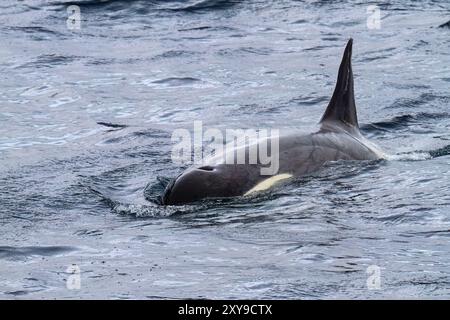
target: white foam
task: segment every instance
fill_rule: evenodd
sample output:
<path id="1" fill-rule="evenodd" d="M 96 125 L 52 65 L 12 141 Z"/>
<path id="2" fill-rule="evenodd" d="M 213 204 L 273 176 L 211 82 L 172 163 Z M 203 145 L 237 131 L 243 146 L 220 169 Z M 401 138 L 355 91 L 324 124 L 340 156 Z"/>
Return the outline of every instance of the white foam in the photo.
<path id="1" fill-rule="evenodd" d="M 409 153 L 404 153 L 400 154 L 388 155 L 386 153 L 385 157 L 387 160 L 396 161 L 421 161 L 430 159 L 433 157 L 427 152 L 413 152 Z"/>

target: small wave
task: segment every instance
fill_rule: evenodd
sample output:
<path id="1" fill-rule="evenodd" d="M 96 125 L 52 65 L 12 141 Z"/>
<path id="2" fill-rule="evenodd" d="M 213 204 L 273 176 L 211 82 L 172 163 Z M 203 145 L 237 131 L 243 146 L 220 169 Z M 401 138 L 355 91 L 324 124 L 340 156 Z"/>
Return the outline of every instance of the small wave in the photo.
<path id="1" fill-rule="evenodd" d="M 54 256 L 62 254 L 76 250 L 77 249 L 73 247 L 63 246 L 36 246 L 20 247 L 4 246 L 0 246 L 0 259 L 20 260 L 28 258 L 32 256 Z"/>
<path id="2" fill-rule="evenodd" d="M 445 156 L 450 155 L 450 145 L 448 145 L 446 146 L 429 152 L 431 156 L 431 157 L 435 158 Z"/>
<path id="3" fill-rule="evenodd" d="M 181 6 L 177 7 L 173 7 L 169 8 L 170 10 L 181 11 L 189 11 L 212 10 L 219 10 L 226 9 L 235 5 L 242 2 L 242 0 L 201 0 L 199 1 L 188 1 L 191 2 L 186 5 Z M 163 1 L 166 2 L 168 1 Z"/>
<path id="4" fill-rule="evenodd" d="M 305 51 L 319 51 L 324 49 L 333 48 L 333 46 L 319 45 L 317 46 L 315 46 L 303 49 Z"/>
<path id="5" fill-rule="evenodd" d="M 161 87 L 174 87 L 195 86 L 200 86 L 200 85 L 205 82 L 200 79 L 195 78 L 191 77 L 167 77 L 169 78 L 165 78 L 156 80 L 146 80 L 145 79 L 144 84 L 148 86 Z"/>
<path id="6" fill-rule="evenodd" d="M 155 60 L 171 58 L 176 58 L 193 56 L 199 53 L 194 51 L 178 50 L 170 50 L 163 53 L 156 55 L 151 59 Z"/>
<path id="7" fill-rule="evenodd" d="M 395 161 L 421 161 L 431 159 L 432 157 L 429 152 L 419 151 L 417 152 L 403 153 L 391 155 L 386 155 L 386 159 L 388 160 Z"/>
<path id="8" fill-rule="evenodd" d="M 385 86 L 391 88 L 403 90 L 428 90 L 432 87 L 430 85 L 422 83 L 408 83 L 390 82 L 386 82 L 388 81 L 384 82 Z"/>
<path id="9" fill-rule="evenodd" d="M 174 207 L 166 207 L 151 205 L 143 205 L 131 204 L 117 203 L 112 206 L 111 210 L 116 213 L 120 215 L 128 215 L 133 216 L 139 218 L 162 217 L 168 217 L 178 213 L 181 209 Z"/>
<path id="10" fill-rule="evenodd" d="M 106 122 L 97 122 L 97 124 L 107 127 L 112 128 L 118 129 L 122 129 L 128 127 L 127 125 L 117 124 Z"/>
<path id="11" fill-rule="evenodd" d="M 221 32 L 239 32 L 240 30 L 234 27 L 227 26 L 221 25 L 216 25 L 214 26 L 198 26 L 178 29 L 179 32 L 202 31 Z"/>
<path id="12" fill-rule="evenodd" d="M 59 6 L 63 5 L 66 6 L 75 5 L 83 7 L 100 7 L 110 5 L 111 3 L 120 2 L 127 2 L 129 1 L 117 0 L 80 0 L 76 1 L 70 0 L 72 1 L 59 1 L 49 2 L 48 5 L 55 6 Z"/>
<path id="13" fill-rule="evenodd" d="M 361 62 L 370 62 L 382 59 L 385 59 L 390 57 L 394 55 L 394 52 L 395 48 L 393 47 L 387 47 L 389 48 L 379 49 L 380 50 L 366 52 L 364 56 L 357 59 L 356 60 L 356 61 Z"/>
<path id="14" fill-rule="evenodd" d="M 296 20 L 290 23 L 293 24 L 301 24 L 308 23 L 308 20 L 304 19 L 300 19 Z"/>
<path id="15" fill-rule="evenodd" d="M 420 106 L 429 104 L 437 100 L 442 102 L 447 103 L 449 98 L 446 96 L 438 95 L 431 93 L 424 93 L 419 96 L 415 98 L 402 98 L 398 99 L 391 104 L 392 105 L 385 107 L 389 109 L 394 108 L 396 109 L 401 108 L 416 108 Z"/>
<path id="16" fill-rule="evenodd" d="M 261 55 L 263 56 L 272 54 L 274 51 L 273 49 L 266 47 L 257 48 L 253 47 L 239 47 L 241 48 L 232 49 L 226 48 L 228 49 L 221 49 L 216 52 L 220 56 L 240 56 L 257 55 Z"/>
<path id="17" fill-rule="evenodd" d="M 81 58 L 82 57 L 72 56 L 67 56 L 52 54 L 47 54 L 45 55 L 41 55 L 37 57 L 35 61 L 25 63 L 25 64 L 19 66 L 18 68 L 51 68 L 55 66 L 68 64 L 73 62 Z"/>
<path id="18" fill-rule="evenodd" d="M 422 40 L 417 41 L 411 48 L 407 48 L 410 49 L 408 50 L 415 51 L 420 48 L 425 46 L 425 47 L 429 45 L 430 43 L 426 41 Z"/>
<path id="19" fill-rule="evenodd" d="M 196 31 L 209 30 L 213 28 L 214 27 L 206 26 L 197 26 L 199 27 L 183 28 L 177 30 L 181 32 L 188 31 Z"/>
<path id="20" fill-rule="evenodd" d="M 448 145 L 441 148 L 435 150 L 427 151 L 416 151 L 412 152 L 402 153 L 391 155 L 387 155 L 387 160 L 402 161 L 419 161 L 428 160 L 434 158 L 450 155 L 450 145 Z"/>
<path id="21" fill-rule="evenodd" d="M 44 27 L 38 26 L 10 26 L 12 27 L 8 27 L 8 29 L 16 31 L 20 31 L 20 32 L 32 34 L 37 33 L 43 33 L 51 35 L 60 34 L 62 34 L 55 31 Z"/>
<path id="22" fill-rule="evenodd" d="M 57 38 L 61 40 L 67 38 L 67 35 L 60 32 L 43 27 L 37 26 L 10 26 L 12 27 L 7 27 L 6 30 L 17 31 L 18 31 L 20 35 L 25 34 L 28 36 L 33 40 L 39 41 L 48 40 L 51 38 Z"/>
<path id="23" fill-rule="evenodd" d="M 304 105 L 308 106 L 313 105 L 319 105 L 319 104 L 327 102 L 329 99 L 329 97 L 325 96 L 320 96 L 316 97 L 312 96 L 303 96 L 295 98 L 294 98 L 289 101 L 289 103 L 296 103 L 299 105 Z"/>
<path id="24" fill-rule="evenodd" d="M 450 116 L 448 113 L 430 113 L 422 112 L 415 114 L 407 114 L 394 117 L 390 120 L 361 125 L 361 129 L 367 132 L 382 131 L 392 131 L 404 129 L 413 123 L 421 122 L 422 123 L 428 120 L 440 119 L 449 118 Z"/>
<path id="25" fill-rule="evenodd" d="M 220 10 L 229 8 L 237 4 L 242 2 L 242 0 L 189 0 L 185 1 L 179 0 L 155 0 L 151 1 L 133 0 L 74 0 L 70 1 L 59 1 L 49 2 L 48 5 L 53 6 L 65 6 L 76 5 L 85 8 L 100 8 L 114 6 L 114 8 L 121 8 L 129 5 L 130 2 L 140 3 L 151 6 L 158 10 L 194 12 L 206 10 Z"/>
<path id="26" fill-rule="evenodd" d="M 168 217 L 173 215 L 183 210 L 183 207 L 177 207 L 163 206 L 159 205 L 155 202 L 147 204 L 128 203 L 114 199 L 110 197 L 108 192 L 101 191 L 100 187 L 89 186 L 85 186 L 100 199 L 100 201 L 110 208 L 113 213 L 120 215 L 132 216 L 138 218 L 147 218 Z"/>
<path id="27" fill-rule="evenodd" d="M 410 232 L 408 233 L 412 236 L 420 235 L 418 236 L 430 237 L 439 236 L 441 235 L 446 237 L 450 237 L 450 229 L 444 229 L 442 230 L 438 230 L 424 231 L 414 232 Z"/>

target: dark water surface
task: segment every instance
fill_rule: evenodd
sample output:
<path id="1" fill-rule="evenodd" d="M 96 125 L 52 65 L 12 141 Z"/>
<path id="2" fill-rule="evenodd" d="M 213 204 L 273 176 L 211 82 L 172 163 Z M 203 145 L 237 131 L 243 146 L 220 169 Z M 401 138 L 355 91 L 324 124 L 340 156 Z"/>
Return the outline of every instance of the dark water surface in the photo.
<path id="1" fill-rule="evenodd" d="M 450 19 L 449 1 L 381 1 L 381 29 L 368 29 L 366 1 L 98 1 L 1 1 L 0 8 L 0 298 L 291 298 L 450 298 L 450 29 L 437 27 Z M 308 129 L 317 123 L 331 96 L 343 48 L 348 37 L 354 37 L 353 62 L 356 98 L 363 133 L 389 153 L 388 161 L 330 164 L 321 172 L 253 198 L 164 208 L 151 201 L 161 192 L 164 182 L 181 172 L 171 161 L 171 132 L 177 128 L 192 129 L 194 120 L 202 120 L 205 126 L 219 128 L 278 128 L 282 130 Z M 68 30 L 66 8 L 73 3 L 81 8 L 81 30 Z M 81 290 L 66 289 L 67 267 L 76 264 L 81 270 Z M 373 265 L 380 267 L 381 289 L 368 290 L 366 267 Z"/>

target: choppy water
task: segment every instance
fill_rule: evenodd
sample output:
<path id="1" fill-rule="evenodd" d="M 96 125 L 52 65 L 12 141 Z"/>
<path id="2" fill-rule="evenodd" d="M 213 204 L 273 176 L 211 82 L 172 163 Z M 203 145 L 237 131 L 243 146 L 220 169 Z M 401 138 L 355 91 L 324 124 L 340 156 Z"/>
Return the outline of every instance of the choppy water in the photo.
<path id="1" fill-rule="evenodd" d="M 3 1 L 0 5 L 0 298 L 9 298 L 379 298 L 450 298 L 450 91 L 450 29 L 437 27 L 450 19 L 449 1 L 392 1 L 380 3 L 381 29 L 367 29 L 367 3 L 363 1 L 233 1 L 208 0 L 184 1 Z M 288 130 L 310 127 L 318 121 L 331 95 L 343 47 L 350 36 L 354 38 L 355 89 L 361 127 L 366 135 L 390 154 L 389 160 L 373 163 L 340 163 L 327 166 L 322 172 L 251 199 L 201 203 L 182 207 L 162 207 L 151 201 L 160 193 L 166 181 L 181 171 L 170 159 L 172 131 L 177 128 L 192 128 L 194 120 L 202 120 L 205 126 L 219 128 L 277 128 Z M 73 3 L 81 8 L 81 30 L 68 30 L 66 8 Z M 75 263 L 81 270 L 81 290 L 67 290 L 66 281 L 71 275 L 66 268 Z M 381 290 L 369 290 L 366 284 L 370 264 L 380 267 Z"/>

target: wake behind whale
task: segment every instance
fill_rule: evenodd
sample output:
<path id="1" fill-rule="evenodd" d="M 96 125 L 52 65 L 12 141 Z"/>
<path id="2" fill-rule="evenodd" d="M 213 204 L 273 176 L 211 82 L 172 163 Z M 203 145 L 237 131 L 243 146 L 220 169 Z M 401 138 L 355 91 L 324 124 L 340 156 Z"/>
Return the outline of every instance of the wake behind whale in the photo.
<path id="1" fill-rule="evenodd" d="M 307 175 L 318 170 L 327 162 L 342 160 L 375 160 L 384 158 L 382 151 L 362 135 L 359 129 L 354 94 L 353 75 L 351 61 L 353 40 L 349 39 L 340 66 L 336 86 L 334 92 L 327 108 L 320 121 L 321 128 L 318 132 L 308 134 L 273 137 L 257 141 L 252 145 L 227 148 L 224 155 L 213 157 L 205 160 L 203 166 L 195 166 L 188 169 L 171 182 L 165 189 L 162 199 L 163 205 L 180 205 L 208 198 L 223 198 L 241 196 L 268 189 L 283 180 Z M 267 143 L 271 145 L 276 144 L 278 148 L 272 148 L 271 156 L 277 158 L 278 162 L 277 171 L 269 176 L 262 173 L 265 165 L 258 156 L 256 163 L 230 163 L 224 160 L 235 154 L 237 148 L 245 150 L 245 159 L 249 159 L 252 147 L 258 147 Z"/>

